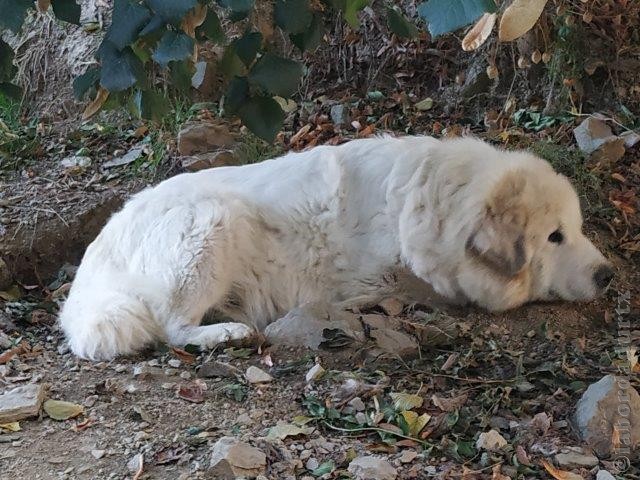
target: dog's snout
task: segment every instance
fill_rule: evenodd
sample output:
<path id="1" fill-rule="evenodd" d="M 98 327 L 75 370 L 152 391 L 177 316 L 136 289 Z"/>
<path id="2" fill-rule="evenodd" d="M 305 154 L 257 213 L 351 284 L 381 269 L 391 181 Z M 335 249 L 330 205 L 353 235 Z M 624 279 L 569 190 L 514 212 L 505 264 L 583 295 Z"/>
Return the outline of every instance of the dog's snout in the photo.
<path id="1" fill-rule="evenodd" d="M 598 289 L 604 290 L 608 287 L 612 280 L 614 276 L 614 271 L 610 266 L 606 265 L 600 265 L 596 270 L 593 276 L 593 280 Z"/>

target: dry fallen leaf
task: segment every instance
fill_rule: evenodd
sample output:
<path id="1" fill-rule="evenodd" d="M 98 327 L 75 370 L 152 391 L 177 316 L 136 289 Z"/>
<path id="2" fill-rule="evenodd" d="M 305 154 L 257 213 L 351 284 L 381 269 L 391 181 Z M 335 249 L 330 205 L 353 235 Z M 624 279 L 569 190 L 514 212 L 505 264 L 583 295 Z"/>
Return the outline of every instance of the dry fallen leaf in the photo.
<path id="1" fill-rule="evenodd" d="M 471 51 L 477 49 L 487 40 L 491 33 L 495 24 L 497 17 L 497 13 L 485 13 L 468 32 L 462 41 L 462 47 L 464 51 Z"/>
<path id="2" fill-rule="evenodd" d="M 463 394 L 459 396 L 450 398 L 442 397 L 438 396 L 434 394 L 432 397 L 432 401 L 435 406 L 439 408 L 444 412 L 452 412 L 459 409 L 466 403 L 468 396 L 467 394 Z"/>
<path id="3" fill-rule="evenodd" d="M 174 355 L 181 361 L 186 364 L 191 365 L 195 364 L 196 359 L 195 355 L 188 352 L 187 351 L 176 347 L 172 347 L 171 350 Z"/>
<path id="4" fill-rule="evenodd" d="M 109 95 L 109 91 L 100 86 L 97 92 L 95 99 L 88 104 L 84 111 L 82 115 L 82 121 L 86 120 L 98 112 L 102 106 L 106 101 Z"/>
<path id="5" fill-rule="evenodd" d="M 413 411 L 404 411 L 400 413 L 409 427 L 408 435 L 413 437 L 417 437 L 427 424 L 431 418 L 431 416 L 425 413 L 420 415 Z"/>
<path id="6" fill-rule="evenodd" d="M 584 478 L 580 475 L 570 472 L 558 469 L 546 461 L 542 459 L 542 464 L 549 474 L 557 480 L 584 480 Z"/>
<path id="7" fill-rule="evenodd" d="M 280 424 L 270 428 L 266 438 L 269 440 L 274 440 L 276 439 L 283 440 L 288 437 L 294 437 L 300 435 L 308 435 L 313 432 L 314 429 L 311 427 L 302 427 L 292 424 Z"/>
<path id="8" fill-rule="evenodd" d="M 11 432 L 17 432 L 21 430 L 21 428 L 19 422 L 15 421 L 14 422 L 4 423 L 5 424 L 0 424 L 0 431 L 5 430 Z"/>
<path id="9" fill-rule="evenodd" d="M 48 416 L 53 419 L 61 421 L 76 417 L 84 413 L 84 407 L 81 405 L 69 402 L 56 400 L 48 400 L 44 403 L 43 407 Z"/>
<path id="10" fill-rule="evenodd" d="M 394 393 L 389 394 L 394 403 L 394 408 L 399 411 L 406 410 L 410 410 L 421 407 L 423 404 L 424 399 L 421 396 L 412 394 L 404 393 Z"/>
<path id="11" fill-rule="evenodd" d="M 49 8 L 51 3 L 50 0 L 37 0 L 37 7 L 38 11 L 42 13 L 46 12 Z"/>
<path id="12" fill-rule="evenodd" d="M 184 32 L 191 37 L 195 39 L 195 32 L 196 28 L 200 26 L 205 20 L 207 13 L 207 6 L 199 3 L 197 3 L 195 7 L 188 12 L 183 19 L 181 23 L 181 27 Z"/>
<path id="13" fill-rule="evenodd" d="M 501 18 L 499 28 L 499 40 L 505 42 L 515 40 L 531 30 L 544 10 L 547 0 L 515 0 L 504 12 Z"/>
<path id="14" fill-rule="evenodd" d="M 193 403 L 200 403 L 204 402 L 204 393 L 206 389 L 206 385 L 201 379 L 196 379 L 195 381 L 187 383 L 180 384 L 178 388 L 177 393 L 178 397 Z"/>

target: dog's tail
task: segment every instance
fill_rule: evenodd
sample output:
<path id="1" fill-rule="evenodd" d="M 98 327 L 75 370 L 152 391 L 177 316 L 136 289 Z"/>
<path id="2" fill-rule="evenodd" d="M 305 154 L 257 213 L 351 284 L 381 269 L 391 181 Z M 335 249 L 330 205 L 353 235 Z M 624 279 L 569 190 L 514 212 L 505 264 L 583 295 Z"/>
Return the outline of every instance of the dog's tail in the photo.
<path id="1" fill-rule="evenodd" d="M 162 337 L 162 333 L 151 309 L 135 289 L 127 289 L 121 281 L 116 291 L 113 285 L 93 285 L 89 288 L 83 288 L 82 284 L 77 285 L 78 288 L 72 288 L 68 298 L 60 314 L 60 323 L 73 353 L 82 358 L 94 360 L 109 360 L 118 355 L 125 355 L 135 353 L 152 344 Z"/>

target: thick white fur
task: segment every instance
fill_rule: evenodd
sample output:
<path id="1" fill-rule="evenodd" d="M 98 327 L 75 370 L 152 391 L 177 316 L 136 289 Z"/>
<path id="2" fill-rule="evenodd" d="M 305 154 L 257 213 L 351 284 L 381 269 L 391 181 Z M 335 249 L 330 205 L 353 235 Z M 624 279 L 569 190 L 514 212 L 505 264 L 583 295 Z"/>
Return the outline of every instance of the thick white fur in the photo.
<path id="1" fill-rule="evenodd" d="M 321 147 L 252 165 L 214 169 L 179 175 L 134 196 L 109 222 L 87 250 L 60 318 L 73 351 L 82 358 L 101 359 L 132 353 L 159 339 L 176 345 L 195 344 L 206 346 L 246 337 L 294 307 L 310 301 L 347 302 L 374 298 L 389 289 L 388 272 L 406 267 L 446 298 L 461 298 L 495 310 L 514 307 L 530 300 L 560 297 L 571 300 L 593 298 L 598 292 L 592 281 L 593 269 L 606 261 L 582 233 L 578 198 L 566 179 L 555 173 L 547 163 L 525 152 L 504 152 L 472 138 L 442 141 L 426 137 L 382 138 L 353 141 L 338 147 Z M 492 248 L 512 234 L 526 236 L 524 247 L 503 256 L 524 256 L 525 265 L 517 262 L 518 270 L 507 274 L 483 259 Z M 212 307 L 222 311 L 239 323 L 200 326 L 201 318 Z M 561 226 L 565 239 L 562 245 L 548 243 L 547 236 Z"/>

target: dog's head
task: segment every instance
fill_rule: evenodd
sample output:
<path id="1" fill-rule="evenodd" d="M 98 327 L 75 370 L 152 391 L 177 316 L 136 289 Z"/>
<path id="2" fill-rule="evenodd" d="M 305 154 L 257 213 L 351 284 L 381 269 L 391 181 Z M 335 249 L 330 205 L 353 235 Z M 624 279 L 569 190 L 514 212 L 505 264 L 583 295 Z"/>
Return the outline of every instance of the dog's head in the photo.
<path id="1" fill-rule="evenodd" d="M 533 300 L 563 299 L 571 301 L 592 299 L 602 294 L 608 287 L 614 274 L 610 264 L 582 232 L 582 218 L 577 194 L 566 177 L 556 173 L 548 163 L 530 154 L 500 152 L 501 155 L 513 155 L 518 166 L 507 170 L 492 183 L 481 209 L 478 218 L 465 242 L 465 259 L 458 273 L 460 286 L 468 298 L 492 310 L 505 310 Z"/>

